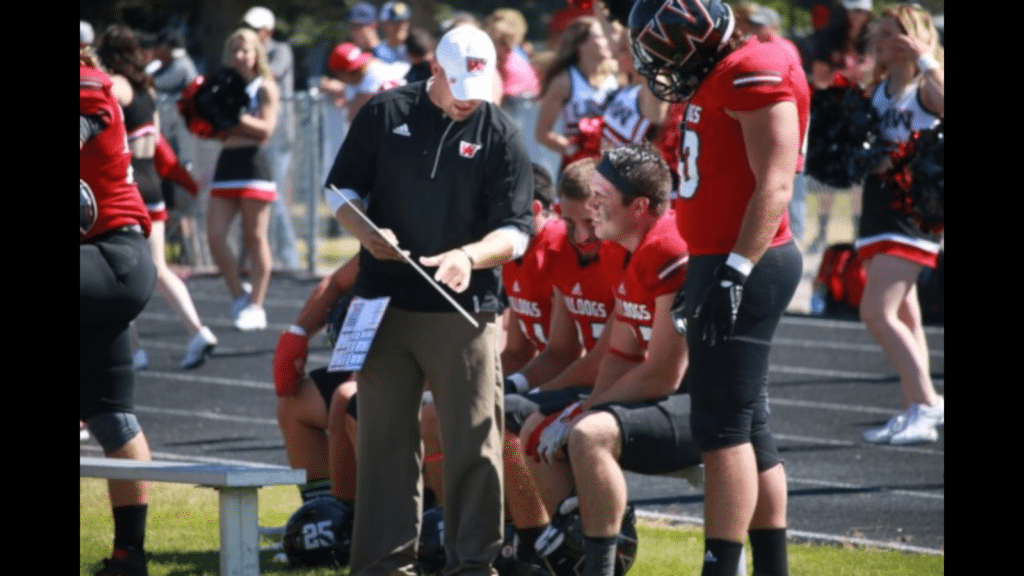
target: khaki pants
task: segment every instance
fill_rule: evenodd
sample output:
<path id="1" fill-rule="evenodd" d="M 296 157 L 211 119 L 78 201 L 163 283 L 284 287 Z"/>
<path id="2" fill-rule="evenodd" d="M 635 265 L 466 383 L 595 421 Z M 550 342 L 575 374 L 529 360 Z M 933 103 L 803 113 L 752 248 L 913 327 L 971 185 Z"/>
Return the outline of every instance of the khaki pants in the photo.
<path id="1" fill-rule="evenodd" d="M 444 540 L 448 562 L 445 574 L 492 575 L 491 564 L 501 547 L 503 521 L 502 458 L 503 401 L 495 314 L 475 314 L 480 327 L 475 329 L 458 313 L 417 313 L 389 306 L 358 378 L 358 473 L 351 566 L 353 576 L 386 576 L 415 573 L 416 545 L 421 521 L 422 481 L 422 447 L 419 429 L 419 414 L 424 383 L 428 381 L 437 408 L 444 454 Z"/>

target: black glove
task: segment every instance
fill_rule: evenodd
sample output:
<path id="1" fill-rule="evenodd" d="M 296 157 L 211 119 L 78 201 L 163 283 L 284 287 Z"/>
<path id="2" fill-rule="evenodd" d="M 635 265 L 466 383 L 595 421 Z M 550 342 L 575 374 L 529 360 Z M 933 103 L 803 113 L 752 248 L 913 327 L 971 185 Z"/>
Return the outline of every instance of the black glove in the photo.
<path id="1" fill-rule="evenodd" d="M 705 292 L 695 311 L 696 327 L 702 340 L 710 346 L 725 342 L 732 336 L 742 297 L 743 289 L 747 276 L 734 268 L 723 263 L 716 269 L 715 279 Z"/>
<path id="2" fill-rule="evenodd" d="M 686 335 L 685 299 L 685 286 L 681 286 L 674 299 L 670 310 L 675 330 L 682 336 Z"/>

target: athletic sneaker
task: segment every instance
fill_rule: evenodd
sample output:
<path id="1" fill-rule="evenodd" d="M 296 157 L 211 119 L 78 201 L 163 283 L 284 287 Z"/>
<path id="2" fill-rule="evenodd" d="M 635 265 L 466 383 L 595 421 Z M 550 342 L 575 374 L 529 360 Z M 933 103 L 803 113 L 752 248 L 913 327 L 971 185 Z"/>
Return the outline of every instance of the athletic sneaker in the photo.
<path id="1" fill-rule="evenodd" d="M 147 566 L 145 556 L 142 551 L 133 549 L 125 550 L 115 548 L 111 558 L 107 559 L 103 559 L 103 567 L 99 571 L 95 572 L 95 576 L 148 576 Z"/>
<path id="2" fill-rule="evenodd" d="M 241 310 L 234 324 L 237 329 L 241 331 L 249 331 L 262 330 L 267 327 L 267 322 L 265 310 L 260 306 L 253 304 L 249 304 Z"/>
<path id="3" fill-rule="evenodd" d="M 80 441 L 87 441 L 91 438 L 87 427 L 84 422 L 80 421 Z"/>
<path id="4" fill-rule="evenodd" d="M 186 352 L 181 364 L 183 369 L 189 369 L 194 368 L 204 363 L 207 356 L 214 348 L 218 342 L 214 334 L 204 325 L 189 342 L 186 349 Z"/>
<path id="5" fill-rule="evenodd" d="M 902 412 L 892 418 L 883 427 L 868 430 L 862 433 L 863 439 L 868 442 L 880 444 L 887 444 L 895 433 L 903 428 L 905 422 L 907 417 L 908 412 Z"/>
<path id="6" fill-rule="evenodd" d="M 929 407 L 922 404 L 913 403 L 907 413 L 906 419 L 902 428 L 893 434 L 889 443 L 895 445 L 902 445 L 933 442 L 938 439 L 937 425 L 943 420 L 944 410 L 943 402 L 933 407 Z"/>
<path id="7" fill-rule="evenodd" d="M 133 369 L 138 370 L 143 370 L 147 369 L 149 365 L 148 354 L 145 349 L 140 348 L 134 352 L 132 359 Z"/>
<path id="8" fill-rule="evenodd" d="M 231 317 L 233 322 L 237 322 L 239 316 L 243 309 L 244 309 L 250 304 L 251 294 L 251 290 L 244 290 L 242 295 L 232 301 L 230 311 Z"/>

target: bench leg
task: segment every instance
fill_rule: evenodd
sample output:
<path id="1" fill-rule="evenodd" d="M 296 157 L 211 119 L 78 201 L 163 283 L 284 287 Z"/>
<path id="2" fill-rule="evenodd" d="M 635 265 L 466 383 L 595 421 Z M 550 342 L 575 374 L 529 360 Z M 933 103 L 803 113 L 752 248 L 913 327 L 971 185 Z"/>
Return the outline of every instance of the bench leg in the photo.
<path id="1" fill-rule="evenodd" d="M 257 528 L 258 510 L 257 489 L 253 487 L 219 488 L 220 558 L 220 576 L 259 576 L 259 554 Z"/>

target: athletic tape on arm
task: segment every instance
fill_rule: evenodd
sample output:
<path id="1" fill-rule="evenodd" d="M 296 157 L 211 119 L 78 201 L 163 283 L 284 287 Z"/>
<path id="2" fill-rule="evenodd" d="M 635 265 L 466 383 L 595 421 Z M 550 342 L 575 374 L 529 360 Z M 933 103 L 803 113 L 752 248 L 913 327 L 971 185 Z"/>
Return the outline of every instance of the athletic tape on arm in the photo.
<path id="1" fill-rule="evenodd" d="M 353 202 L 357 201 L 361 203 L 362 199 L 354 189 L 338 189 L 331 187 L 325 188 L 325 199 L 331 210 L 331 214 L 335 215 L 340 207 L 346 204 L 346 198 Z"/>

